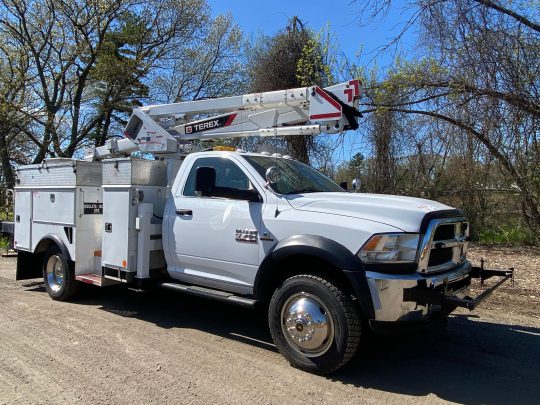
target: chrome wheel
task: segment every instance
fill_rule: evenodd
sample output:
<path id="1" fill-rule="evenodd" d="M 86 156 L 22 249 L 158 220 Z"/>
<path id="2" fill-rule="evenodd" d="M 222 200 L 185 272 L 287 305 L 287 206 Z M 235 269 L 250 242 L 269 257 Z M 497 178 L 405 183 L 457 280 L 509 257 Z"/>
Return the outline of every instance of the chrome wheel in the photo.
<path id="1" fill-rule="evenodd" d="M 61 257 L 55 254 L 49 257 L 46 266 L 46 276 L 47 282 L 50 288 L 54 292 L 58 292 L 62 287 L 64 283 L 64 279 L 65 271 L 63 263 Z"/>
<path id="2" fill-rule="evenodd" d="M 308 357 L 313 357 L 320 356 L 327 352 L 331 345 L 334 339 L 334 322 L 328 309 L 324 303 L 317 297 L 308 293 L 302 292 L 295 294 L 288 298 L 282 308 L 281 315 L 281 326 L 283 334 L 292 348 L 304 355 Z"/>

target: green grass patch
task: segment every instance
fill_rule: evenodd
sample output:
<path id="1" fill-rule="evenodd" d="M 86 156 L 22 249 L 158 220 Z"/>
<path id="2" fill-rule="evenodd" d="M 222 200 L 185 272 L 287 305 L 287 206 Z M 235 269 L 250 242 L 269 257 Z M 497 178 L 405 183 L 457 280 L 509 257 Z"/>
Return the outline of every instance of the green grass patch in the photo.
<path id="1" fill-rule="evenodd" d="M 8 247 L 9 241 L 7 237 L 0 236 L 0 253 L 4 253 Z"/>
<path id="2" fill-rule="evenodd" d="M 481 229 L 478 235 L 478 241 L 480 244 L 491 245 L 534 245 L 535 243 L 532 233 L 526 228 L 520 225 L 498 225 L 492 227 Z"/>

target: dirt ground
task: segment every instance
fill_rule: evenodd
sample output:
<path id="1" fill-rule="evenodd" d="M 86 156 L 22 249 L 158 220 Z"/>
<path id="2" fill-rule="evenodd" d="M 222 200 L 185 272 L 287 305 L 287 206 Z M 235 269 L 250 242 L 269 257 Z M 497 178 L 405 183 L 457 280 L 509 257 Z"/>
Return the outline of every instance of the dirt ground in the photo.
<path id="1" fill-rule="evenodd" d="M 267 404 L 296 403 L 410 403 L 525 404 L 540 403 L 540 251 L 532 249 L 496 249 L 474 248 L 470 256 L 477 265 L 481 257 L 486 258 L 486 267 L 513 267 L 517 269 L 515 286 L 505 285 L 475 312 L 460 310 L 451 316 L 447 325 L 437 325 L 421 331 L 372 337 L 364 341 L 358 354 L 349 365 L 328 377 L 311 375 L 292 368 L 277 352 L 271 341 L 264 317 L 260 312 L 168 292 L 138 293 L 123 288 L 89 289 L 75 302 L 55 302 L 49 298 L 40 280 L 14 282 L 14 259 L 0 259 L 0 403 L 107 404 L 179 403 L 186 404 L 225 403 Z"/>

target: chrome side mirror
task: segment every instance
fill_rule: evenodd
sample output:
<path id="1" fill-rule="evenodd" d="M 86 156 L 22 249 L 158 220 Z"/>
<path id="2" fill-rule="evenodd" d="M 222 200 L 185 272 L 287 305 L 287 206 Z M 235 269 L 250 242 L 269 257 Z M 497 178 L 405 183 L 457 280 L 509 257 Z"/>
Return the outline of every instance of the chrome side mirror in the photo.
<path id="1" fill-rule="evenodd" d="M 269 184 L 274 184 L 278 183 L 281 179 L 282 178 L 282 174 L 281 170 L 277 167 L 273 166 L 268 168 L 265 174 L 266 180 Z"/>
<path id="2" fill-rule="evenodd" d="M 353 192 L 360 192 L 361 184 L 361 179 L 359 178 L 354 178 L 352 182 L 352 186 Z"/>

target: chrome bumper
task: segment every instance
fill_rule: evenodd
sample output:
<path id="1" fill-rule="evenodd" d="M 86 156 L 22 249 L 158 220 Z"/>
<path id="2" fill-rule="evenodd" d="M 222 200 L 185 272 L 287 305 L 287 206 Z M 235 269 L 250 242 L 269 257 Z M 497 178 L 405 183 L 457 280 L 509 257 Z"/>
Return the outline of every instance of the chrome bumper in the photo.
<path id="1" fill-rule="evenodd" d="M 421 321 L 426 320 L 433 314 L 442 310 L 442 305 L 427 303 L 422 304 L 412 301 L 407 301 L 403 291 L 415 288 L 429 289 L 435 292 L 444 288 L 451 292 L 452 296 L 458 299 L 465 299 L 469 292 L 471 265 L 470 261 L 466 261 L 454 269 L 436 274 L 425 274 L 421 273 L 407 274 L 392 274 L 367 271 L 366 276 L 372 299 L 376 321 L 392 322 L 397 321 Z"/>
<path id="2" fill-rule="evenodd" d="M 488 270 L 483 268 L 483 260 L 481 267 L 472 267 L 468 260 L 461 265 L 451 270 L 434 275 L 424 274 L 396 275 L 374 272 L 365 272 L 372 299 L 375 312 L 374 322 L 417 321 L 423 321 L 429 319 L 432 315 L 442 312 L 448 314 L 458 307 L 462 307 L 472 310 L 486 299 L 496 289 L 509 279 L 513 281 L 514 269 L 502 270 Z M 472 299 L 469 295 L 469 287 L 472 278 L 479 278 L 483 286 L 484 280 L 493 277 L 501 277 L 496 283 Z"/>

